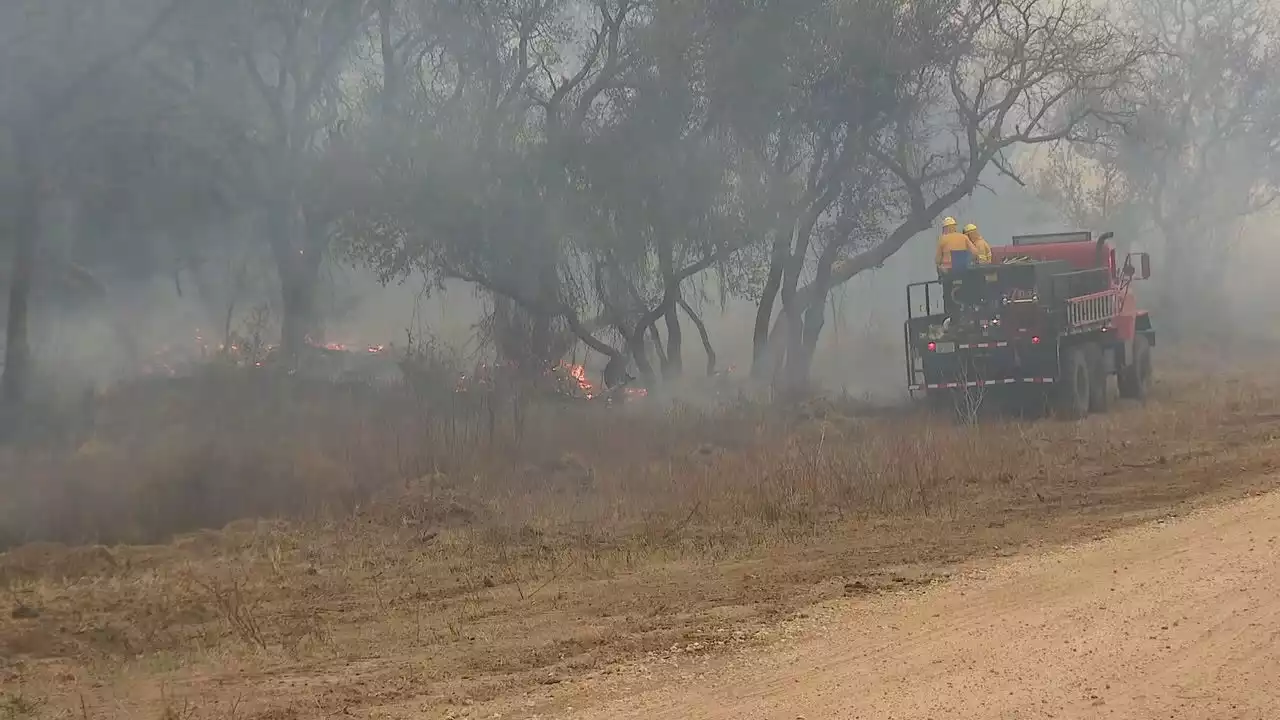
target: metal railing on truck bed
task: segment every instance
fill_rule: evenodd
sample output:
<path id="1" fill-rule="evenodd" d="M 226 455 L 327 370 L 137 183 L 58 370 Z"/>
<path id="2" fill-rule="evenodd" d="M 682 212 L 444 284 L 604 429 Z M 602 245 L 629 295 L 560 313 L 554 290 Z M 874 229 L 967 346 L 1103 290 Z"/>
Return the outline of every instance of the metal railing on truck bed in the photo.
<path id="1" fill-rule="evenodd" d="M 1116 289 L 1109 289 L 1101 292 L 1068 299 L 1066 303 L 1067 325 L 1072 330 L 1082 330 L 1106 323 L 1115 318 L 1120 308 L 1120 291 Z"/>
<path id="2" fill-rule="evenodd" d="M 1061 318 L 1067 333 L 1084 331 L 1108 322 L 1116 316 L 1120 307 L 1120 290 L 1112 285 L 1110 268 L 1101 267 L 1053 275 L 1054 294 L 1063 302 L 1059 310 L 1065 316 Z"/>

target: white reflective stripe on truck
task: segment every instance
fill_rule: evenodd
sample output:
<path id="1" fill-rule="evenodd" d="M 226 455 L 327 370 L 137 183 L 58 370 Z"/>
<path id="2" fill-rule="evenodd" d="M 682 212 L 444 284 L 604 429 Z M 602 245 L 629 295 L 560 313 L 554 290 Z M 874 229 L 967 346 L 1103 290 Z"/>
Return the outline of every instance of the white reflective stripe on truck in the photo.
<path id="1" fill-rule="evenodd" d="M 1009 378 L 1000 380 L 978 381 L 972 381 L 964 383 L 943 383 L 919 385 L 909 385 L 907 390 L 914 391 L 924 389 L 955 389 L 971 387 L 989 386 L 1020 383 L 1041 384 L 1051 384 L 1055 382 L 1053 378 Z"/>
<path id="2" fill-rule="evenodd" d="M 1008 379 L 979 381 L 971 381 L 963 383 L 953 383 L 929 384 L 925 386 L 928 389 L 950 389 L 964 387 L 973 387 L 1009 384 L 1020 382 L 1015 378 Z"/>

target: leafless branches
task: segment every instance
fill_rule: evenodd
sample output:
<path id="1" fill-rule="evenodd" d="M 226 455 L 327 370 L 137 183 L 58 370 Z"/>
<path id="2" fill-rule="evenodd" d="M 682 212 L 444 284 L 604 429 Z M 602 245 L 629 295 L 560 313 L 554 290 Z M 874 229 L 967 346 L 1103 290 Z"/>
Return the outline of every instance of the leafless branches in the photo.
<path id="1" fill-rule="evenodd" d="M 1121 213 L 1130 219 L 1129 236 L 1151 234 L 1172 251 L 1195 248 L 1198 255 L 1211 244 L 1215 252 L 1226 253 L 1236 234 L 1228 230 L 1244 218 L 1272 204 L 1277 193 L 1275 152 L 1280 136 L 1280 86 L 1275 77 L 1277 25 L 1268 6 L 1255 0 L 1143 0 L 1125 8 L 1121 26 L 1150 39 L 1153 51 L 1140 59 L 1137 80 L 1124 86 L 1113 104 L 1122 111 L 1122 123 L 1094 127 L 1096 143 L 1075 143 L 1058 153 L 1052 176 L 1040 178 L 1051 198 L 1062 198 L 1068 185 L 1088 190 L 1072 199 L 1090 199 L 1089 206 L 1073 208 L 1077 214 L 1097 214 L 1105 201 L 1112 214 Z M 1193 278 L 1204 283 L 1198 262 L 1185 264 L 1186 253 L 1170 251 L 1169 288 L 1182 286 Z M 1175 293 L 1164 298 L 1171 316 L 1186 318 Z"/>
<path id="2" fill-rule="evenodd" d="M 502 298 L 542 337 L 567 332 L 619 364 L 629 359 L 642 369 L 656 346 L 663 370 L 679 374 L 683 322 L 692 320 L 705 346 L 711 336 L 688 300 L 714 275 L 722 291 L 754 299 L 757 360 L 772 346 L 788 365 L 789 383 L 804 384 L 831 288 L 881 263 L 994 173 L 1018 178 L 1017 148 L 1086 143 L 1114 150 L 1131 141 L 1116 130 L 1167 136 L 1172 124 L 1236 141 L 1261 123 L 1261 104 L 1224 106 L 1214 113 L 1172 113 L 1164 126 L 1142 116 L 1138 99 L 1170 83 L 1148 59 L 1184 43 L 1194 20 L 1171 18 L 1149 43 L 1134 27 L 1114 24 L 1087 0 L 804 0 L 735 4 L 622 0 L 240 0 L 214 5 L 189 3 L 147 59 L 150 82 L 203 122 L 182 126 L 190 147 L 184 158 L 206 157 L 223 206 L 250 219 L 258 244 L 272 256 L 280 287 L 286 347 L 322 332 L 314 286 L 336 238 L 345 258 L 371 264 L 388 280 L 422 272 L 436 284 L 461 279 Z M 1203 67 L 1241 87 L 1264 86 L 1265 73 L 1237 62 Z M 1210 174 L 1225 161 L 1209 142 L 1190 168 Z M 1150 195 L 1170 204 L 1186 190 L 1153 179 Z M 1200 0 L 1207 5 L 1237 8 L 1248 0 Z M 1146 12 L 1164 0 L 1142 0 Z"/>

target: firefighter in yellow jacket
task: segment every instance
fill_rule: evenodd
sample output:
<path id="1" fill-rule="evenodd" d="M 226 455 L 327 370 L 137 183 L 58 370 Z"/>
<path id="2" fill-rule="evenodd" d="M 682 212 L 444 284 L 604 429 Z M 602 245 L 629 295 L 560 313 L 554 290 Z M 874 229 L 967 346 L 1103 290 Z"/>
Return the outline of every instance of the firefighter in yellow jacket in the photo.
<path id="1" fill-rule="evenodd" d="M 942 233 L 938 242 L 935 258 L 935 263 L 940 273 L 950 270 L 952 266 L 951 252 L 958 250 L 965 250 L 969 252 L 976 262 L 978 253 L 968 236 L 958 231 L 956 220 L 950 216 L 943 220 Z"/>
<path id="2" fill-rule="evenodd" d="M 981 235 L 976 224 L 970 223 L 964 227 L 964 232 L 976 250 L 976 261 L 980 264 L 990 264 L 992 261 L 992 250 L 990 245 Z"/>

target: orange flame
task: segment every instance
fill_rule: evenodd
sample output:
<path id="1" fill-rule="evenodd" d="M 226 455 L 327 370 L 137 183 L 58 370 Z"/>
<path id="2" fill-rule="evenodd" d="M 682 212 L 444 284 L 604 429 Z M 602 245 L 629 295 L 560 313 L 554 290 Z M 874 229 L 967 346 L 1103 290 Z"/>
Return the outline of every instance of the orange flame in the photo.
<path id="1" fill-rule="evenodd" d="M 594 386 L 587 377 L 585 366 L 576 364 L 562 363 L 562 367 L 566 369 L 569 376 L 576 382 L 579 389 L 589 398 L 594 397 Z"/>

